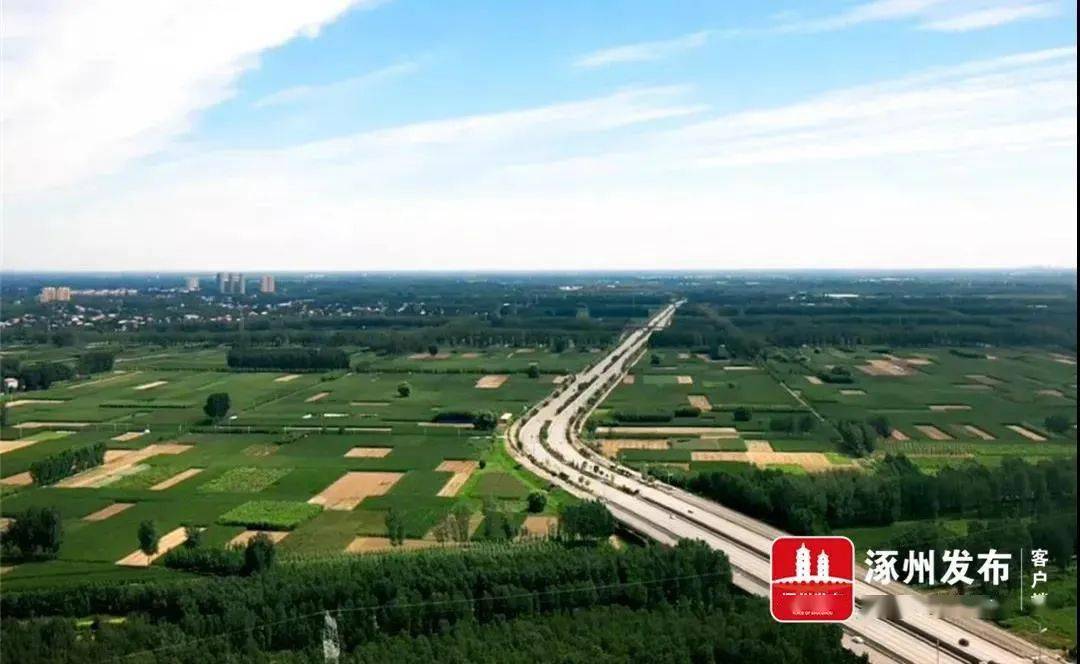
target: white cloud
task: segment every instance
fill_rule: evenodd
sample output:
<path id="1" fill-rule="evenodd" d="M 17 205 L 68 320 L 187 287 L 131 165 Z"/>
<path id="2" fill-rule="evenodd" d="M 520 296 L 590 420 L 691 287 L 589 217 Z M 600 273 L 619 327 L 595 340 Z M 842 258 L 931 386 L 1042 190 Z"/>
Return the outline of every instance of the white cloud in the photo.
<path id="1" fill-rule="evenodd" d="M 655 61 L 675 56 L 704 46 L 712 35 L 712 31 L 700 31 L 667 40 L 652 41 L 618 46 L 596 51 L 582 56 L 575 61 L 574 66 L 581 68 L 595 68 L 624 63 Z"/>
<path id="2" fill-rule="evenodd" d="M 301 85 L 287 88 L 265 96 L 252 103 L 253 108 L 264 108 L 340 99 L 360 92 L 380 83 L 402 77 L 418 71 L 419 65 L 414 62 L 404 62 L 384 67 L 358 76 L 321 85 Z"/>
<path id="3" fill-rule="evenodd" d="M 955 32 L 989 28 L 1021 20 L 1050 17 L 1058 13 L 1058 3 L 1044 0 L 871 0 L 829 16 L 788 20 L 777 25 L 774 31 L 783 32 L 824 32 L 844 29 L 866 24 L 890 21 L 913 21 L 924 30 Z"/>
<path id="4" fill-rule="evenodd" d="M 209 264 L 248 270 L 277 266 L 297 269 L 646 268 L 981 266 L 1076 263 L 1076 50 L 1069 47 L 942 67 L 874 84 L 832 91 L 779 106 L 711 116 L 686 87 L 639 88 L 570 102 L 404 125 L 285 148 L 205 152 L 143 168 L 115 186 L 43 205 L 40 199 L 15 201 L 5 233 L 5 265 L 11 268 L 144 269 L 205 269 Z"/>
<path id="5" fill-rule="evenodd" d="M 5 141 L 3 156 L 4 186 L 8 192 L 32 191 L 67 184 L 115 170 L 132 160 L 159 151 L 189 128 L 196 113 L 228 98 L 239 75 L 256 65 L 259 54 L 300 36 L 315 36 L 321 27 L 364 0 L 307 0 L 303 2 L 268 2 L 264 0 L 194 1 L 179 4 L 141 0 L 72 0 L 43 3 L 36 0 L 4 1 L 2 118 Z"/>
<path id="6" fill-rule="evenodd" d="M 929 30 L 952 32 L 960 32 L 994 27 L 1021 20 L 1050 17 L 1057 13 L 1055 6 L 1049 2 L 1023 5 L 992 7 L 929 21 L 923 25 Z"/>

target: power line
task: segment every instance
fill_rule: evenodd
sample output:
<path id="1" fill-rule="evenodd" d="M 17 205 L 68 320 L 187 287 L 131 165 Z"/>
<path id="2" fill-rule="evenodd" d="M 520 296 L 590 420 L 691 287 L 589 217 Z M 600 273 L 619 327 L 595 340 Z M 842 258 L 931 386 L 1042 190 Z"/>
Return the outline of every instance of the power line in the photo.
<path id="1" fill-rule="evenodd" d="M 620 582 L 609 584 L 558 589 L 532 591 L 480 598 L 466 597 L 441 600 L 431 600 L 391 605 L 382 604 L 348 608 L 325 609 L 276 621 L 258 624 L 247 628 L 229 631 L 180 643 L 127 653 L 107 661 L 121 661 L 137 655 L 149 654 L 191 646 L 221 638 L 279 625 L 323 616 L 328 611 L 337 617 L 344 614 L 385 609 L 400 609 L 468 603 L 474 604 L 478 601 L 499 601 L 542 596 L 550 596 L 592 590 L 602 590 L 715 577 L 725 575 L 723 571 L 713 572 L 635 581 Z"/>

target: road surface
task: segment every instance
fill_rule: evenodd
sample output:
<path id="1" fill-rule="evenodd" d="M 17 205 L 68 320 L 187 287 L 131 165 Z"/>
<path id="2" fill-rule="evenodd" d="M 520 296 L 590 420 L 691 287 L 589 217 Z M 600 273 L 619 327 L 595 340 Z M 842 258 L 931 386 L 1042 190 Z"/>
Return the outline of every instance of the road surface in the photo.
<path id="1" fill-rule="evenodd" d="M 783 532 L 705 499 L 645 477 L 602 456 L 584 445 L 577 435 L 586 416 L 617 385 L 645 348 L 650 333 L 667 325 L 681 301 L 665 307 L 644 326 L 627 333 L 613 350 L 582 372 L 563 382 L 553 394 L 512 425 L 508 438 L 510 452 L 521 464 L 578 496 L 603 501 L 622 524 L 657 541 L 672 544 L 683 538 L 697 539 L 725 552 L 731 562 L 734 583 L 745 591 L 767 597 L 770 576 L 769 555 L 772 540 Z M 900 584 L 874 586 L 856 579 L 854 593 L 858 607 L 866 607 L 883 595 L 899 595 L 904 617 L 891 621 L 857 612 L 857 616 L 846 622 L 844 644 L 856 652 L 867 652 L 873 661 L 921 662 L 1032 662 L 1039 653 L 1035 646 L 982 621 L 966 624 L 934 616 L 917 607 L 917 592 Z M 1055 661 L 1043 655 L 1043 661 Z"/>

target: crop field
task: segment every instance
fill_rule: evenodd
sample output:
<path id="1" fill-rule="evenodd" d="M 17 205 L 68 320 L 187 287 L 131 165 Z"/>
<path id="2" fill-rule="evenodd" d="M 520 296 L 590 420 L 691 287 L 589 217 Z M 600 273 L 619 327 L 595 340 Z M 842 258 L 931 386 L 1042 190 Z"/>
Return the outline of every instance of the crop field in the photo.
<path id="1" fill-rule="evenodd" d="M 910 350 L 896 355 L 885 349 L 821 349 L 773 353 L 765 363 L 752 364 L 730 360 L 715 361 L 690 349 L 663 349 L 644 354 L 632 369 L 632 378 L 619 384 L 594 414 L 598 450 L 632 464 L 674 464 L 694 470 L 721 461 L 738 461 L 785 470 L 796 468 L 813 471 L 854 466 L 857 462 L 837 453 L 835 434 L 826 422 L 885 416 L 896 433 L 879 443 L 878 452 L 903 452 L 930 473 L 972 457 L 992 466 L 1011 456 L 1035 460 L 1075 456 L 1076 428 L 1064 433 L 1049 432 L 1043 423 L 1049 415 L 1062 415 L 1072 420 L 1076 411 L 1076 369 L 1064 356 L 1036 350 L 997 349 L 971 357 L 942 348 Z M 798 419 L 808 415 L 817 423 L 811 431 L 778 431 L 772 425 L 773 419 Z M 851 381 L 834 384 L 821 379 L 839 366 L 846 368 Z M 763 440 L 772 453 L 746 452 L 746 441 Z M 734 419 L 740 409 L 743 420 Z"/>
<path id="2" fill-rule="evenodd" d="M 106 464 L 49 487 L 4 485 L 3 514 L 10 517 L 32 506 L 55 507 L 62 516 L 65 536 L 58 556 L 50 561 L 21 563 L 4 571 L 5 590 L 92 580 L 117 580 L 183 573 L 170 571 L 157 562 L 143 568 L 117 563 L 136 550 L 139 523 L 151 519 L 162 536 L 189 525 L 202 528 L 202 542 L 223 547 L 252 528 L 273 531 L 282 555 L 342 554 L 357 536 L 385 537 L 387 512 L 399 512 L 408 538 L 422 539 L 458 505 L 467 505 L 479 524 L 482 502 L 494 498 L 514 510 L 524 510 L 524 496 L 541 485 L 514 465 L 496 443 L 499 432 L 476 430 L 471 423 L 436 423 L 438 413 L 487 411 L 515 416 L 553 390 L 553 377 L 582 368 L 595 354 L 575 351 L 558 354 L 539 349 L 452 353 L 447 359 L 379 358 L 357 373 L 223 372 L 224 352 L 213 349 L 121 354 L 113 372 L 56 384 L 9 410 L 0 460 L 0 482 L 26 473 L 34 462 L 62 451 L 101 442 L 107 446 Z M 202 410 L 208 394 L 227 392 L 232 405 L 227 417 L 211 425 Z M 476 388 L 479 377 L 494 374 L 506 377 L 486 389 Z M 395 478 L 384 486 L 368 483 L 368 476 Z M 534 379 L 525 372 L 534 361 L 544 372 Z M 398 389 L 403 382 L 410 386 L 406 397 Z M 326 491 L 329 501 L 316 499 Z"/>

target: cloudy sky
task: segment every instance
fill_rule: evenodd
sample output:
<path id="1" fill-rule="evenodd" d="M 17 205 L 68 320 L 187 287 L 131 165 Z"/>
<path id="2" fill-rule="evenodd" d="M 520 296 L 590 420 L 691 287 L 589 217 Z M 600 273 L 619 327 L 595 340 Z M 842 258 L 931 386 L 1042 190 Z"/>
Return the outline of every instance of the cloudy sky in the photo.
<path id="1" fill-rule="evenodd" d="M 163 2 L 108 0 L 4 0 L 2 18 L 3 270 L 108 270 L 663 269 L 1076 266 L 1076 19 L 1074 3 L 1055 0 L 851 0 L 832 2 L 665 2 L 618 0 L 592 2 L 443 2 L 408 0 L 251 0 Z"/>

